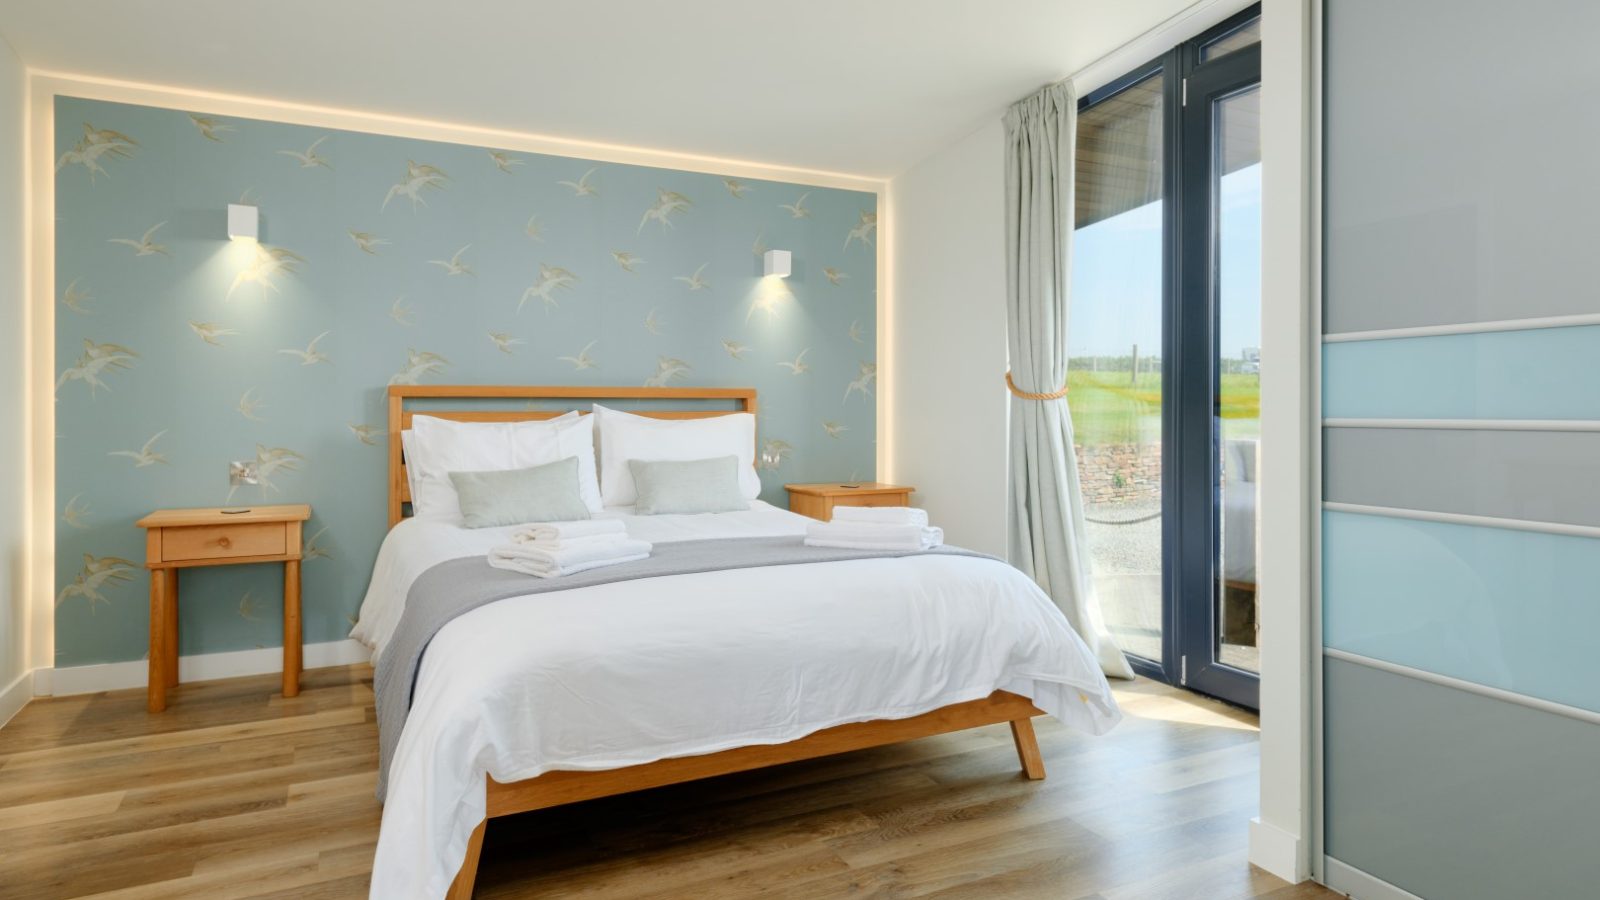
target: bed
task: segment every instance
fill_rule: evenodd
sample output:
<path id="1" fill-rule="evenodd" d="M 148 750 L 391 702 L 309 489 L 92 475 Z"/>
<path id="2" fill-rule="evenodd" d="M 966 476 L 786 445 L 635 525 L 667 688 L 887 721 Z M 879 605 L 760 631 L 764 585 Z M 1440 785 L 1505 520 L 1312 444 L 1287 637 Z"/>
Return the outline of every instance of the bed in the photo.
<path id="1" fill-rule="evenodd" d="M 1009 723 L 1025 778 L 1045 777 L 1031 718 L 1048 712 L 1080 731 L 1103 734 L 1121 715 L 1094 657 L 1043 593 L 1015 569 L 988 556 L 922 555 L 718 570 L 625 581 L 502 599 L 461 614 L 436 631 L 417 665 L 410 706 L 389 767 L 371 896 L 470 898 L 488 818 L 993 724 Z M 756 392 L 742 388 L 627 388 L 403 385 L 389 387 L 389 524 L 353 636 L 368 644 L 378 665 L 405 618 L 410 589 L 430 568 L 475 557 L 507 539 L 511 528 L 467 529 L 452 521 L 406 518 L 410 487 L 400 438 L 417 413 L 460 421 L 505 422 L 554 418 L 562 409 L 485 409 L 482 400 L 580 408 L 595 400 L 630 401 L 647 417 L 689 419 L 756 411 Z M 630 508 L 607 508 L 599 515 L 624 519 L 630 534 L 657 544 L 802 536 L 808 519 L 756 500 L 746 512 L 639 516 Z"/>

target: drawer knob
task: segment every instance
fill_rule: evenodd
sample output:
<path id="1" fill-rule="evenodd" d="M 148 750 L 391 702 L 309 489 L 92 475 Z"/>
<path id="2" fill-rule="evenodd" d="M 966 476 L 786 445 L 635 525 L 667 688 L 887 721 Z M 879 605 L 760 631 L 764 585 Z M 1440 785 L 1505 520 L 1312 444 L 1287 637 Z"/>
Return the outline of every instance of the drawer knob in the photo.
<path id="1" fill-rule="evenodd" d="M 222 548 L 226 549 L 231 547 L 231 539 L 224 535 L 223 537 L 219 538 L 217 544 Z"/>

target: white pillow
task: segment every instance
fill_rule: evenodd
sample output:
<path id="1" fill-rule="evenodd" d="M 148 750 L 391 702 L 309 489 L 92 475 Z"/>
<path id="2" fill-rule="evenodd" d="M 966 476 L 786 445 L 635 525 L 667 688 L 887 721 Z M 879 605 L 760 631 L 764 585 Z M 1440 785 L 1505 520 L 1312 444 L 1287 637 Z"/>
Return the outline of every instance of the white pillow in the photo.
<path id="1" fill-rule="evenodd" d="M 406 474 L 409 491 L 412 497 L 416 497 L 417 487 L 416 474 L 417 470 L 416 461 L 416 444 L 414 432 L 410 428 L 401 431 L 402 455 L 406 465 Z"/>
<path id="2" fill-rule="evenodd" d="M 457 422 L 419 414 L 413 417 L 413 453 L 408 463 L 413 489 L 413 514 L 420 517 L 460 517 L 459 497 L 449 477 L 450 472 L 499 471 L 528 468 L 570 457 L 578 458 L 579 493 L 593 512 L 601 510 L 593 447 L 593 423 L 574 411 L 554 419 L 530 422 L 478 423 Z"/>
<path id="3" fill-rule="evenodd" d="M 638 497 L 628 460 L 663 461 L 688 461 L 734 455 L 737 459 L 741 494 L 750 501 L 760 494 L 760 481 L 755 469 L 755 416 L 749 413 L 735 413 L 702 419 L 676 420 L 655 419 L 610 409 L 595 403 L 593 416 L 599 420 L 599 441 L 602 499 L 606 507 L 633 505 Z"/>

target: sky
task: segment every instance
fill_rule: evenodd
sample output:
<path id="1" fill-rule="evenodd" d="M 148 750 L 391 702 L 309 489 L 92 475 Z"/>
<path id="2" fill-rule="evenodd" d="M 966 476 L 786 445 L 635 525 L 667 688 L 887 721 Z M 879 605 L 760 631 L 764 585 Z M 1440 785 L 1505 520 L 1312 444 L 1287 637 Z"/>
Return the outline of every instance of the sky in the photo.
<path id="1" fill-rule="evenodd" d="M 1073 249 L 1072 306 L 1068 345 L 1072 356 L 1126 355 L 1136 343 L 1141 357 L 1159 353 L 1161 340 L 1162 202 L 1156 201 L 1076 230 Z M 1260 163 L 1224 175 L 1221 181 L 1220 344 L 1223 356 L 1238 358 L 1243 348 L 1260 346 Z"/>

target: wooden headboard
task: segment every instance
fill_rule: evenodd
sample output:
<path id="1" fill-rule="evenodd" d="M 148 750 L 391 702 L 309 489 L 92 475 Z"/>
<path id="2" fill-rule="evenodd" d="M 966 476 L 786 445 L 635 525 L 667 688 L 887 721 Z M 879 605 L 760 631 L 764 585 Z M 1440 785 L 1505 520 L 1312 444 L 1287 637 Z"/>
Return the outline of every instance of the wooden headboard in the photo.
<path id="1" fill-rule="evenodd" d="M 388 523 L 391 528 L 403 519 L 410 494 L 400 432 L 410 428 L 415 413 L 462 422 L 510 422 L 543 420 L 562 415 L 566 410 L 449 409 L 432 406 L 415 412 L 407 407 L 407 400 L 567 401 L 561 405 L 589 412 L 579 401 L 614 400 L 639 401 L 732 401 L 738 405 L 733 409 L 674 409 L 670 407 L 629 410 L 637 415 L 665 419 L 692 419 L 713 417 L 742 412 L 757 413 L 756 389 L 750 388 L 536 386 L 504 385 L 392 385 L 388 387 L 388 437 L 389 473 L 387 495 Z"/>

